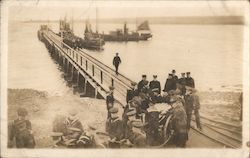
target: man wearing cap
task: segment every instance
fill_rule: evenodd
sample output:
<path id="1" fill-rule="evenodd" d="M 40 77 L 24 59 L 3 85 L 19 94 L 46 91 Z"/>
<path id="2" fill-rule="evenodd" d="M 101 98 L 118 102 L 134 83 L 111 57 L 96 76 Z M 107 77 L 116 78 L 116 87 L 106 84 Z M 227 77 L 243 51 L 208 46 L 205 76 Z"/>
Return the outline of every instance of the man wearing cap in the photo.
<path id="1" fill-rule="evenodd" d="M 178 83 L 180 84 L 181 88 L 180 87 L 181 93 L 183 96 L 184 96 L 186 92 L 185 85 L 186 87 L 186 80 L 185 73 L 181 73 L 181 78 L 179 78 Z"/>
<path id="2" fill-rule="evenodd" d="M 132 135 L 130 139 L 132 140 L 130 140 L 134 146 L 135 147 L 140 148 L 144 148 L 146 145 L 146 135 L 143 131 L 142 129 L 143 127 L 143 122 L 142 124 L 141 120 L 136 120 L 132 122 Z"/>
<path id="3" fill-rule="evenodd" d="M 9 136 L 10 140 L 9 147 L 12 147 L 13 145 L 12 143 L 15 137 L 16 147 L 19 148 L 34 148 L 35 146 L 35 140 L 33 134 L 32 128 L 31 127 L 31 123 L 30 121 L 26 119 L 26 117 L 28 114 L 27 110 L 24 108 L 18 108 L 17 112 L 18 116 L 19 117 L 15 120 L 13 122 L 10 127 Z"/>
<path id="4" fill-rule="evenodd" d="M 110 89 L 109 93 L 106 98 L 106 104 L 108 113 L 107 117 L 109 120 L 110 116 L 109 109 L 113 107 L 114 105 L 114 96 L 113 95 L 114 91 L 114 87 L 112 86 L 110 86 L 109 89 Z"/>
<path id="5" fill-rule="evenodd" d="M 113 64 L 115 67 L 115 71 L 117 76 L 118 74 L 118 68 L 121 62 L 121 60 L 119 56 L 118 57 L 118 53 L 116 53 L 116 55 L 113 59 Z"/>
<path id="6" fill-rule="evenodd" d="M 140 93 L 145 85 L 145 83 L 148 81 L 146 80 L 147 76 L 146 75 L 142 75 L 142 79 L 138 84 L 138 93 Z"/>
<path id="7" fill-rule="evenodd" d="M 135 88 L 136 84 L 135 82 L 132 82 L 131 85 L 132 86 L 130 90 L 129 88 L 127 91 L 126 99 L 127 103 L 131 100 L 136 96 L 138 96 L 138 90 Z"/>
<path id="8" fill-rule="evenodd" d="M 187 74 L 186 81 L 186 86 L 188 86 L 194 88 L 195 88 L 195 83 L 193 78 L 191 77 L 190 72 L 185 73 Z"/>
<path id="9" fill-rule="evenodd" d="M 110 139 L 111 139 L 110 144 L 111 146 L 109 147 L 115 148 L 119 147 L 119 142 L 117 145 L 117 141 L 118 142 L 124 138 L 123 122 L 119 119 L 118 112 L 118 108 L 114 107 L 109 110 L 111 114 L 111 120 L 108 133 L 109 133 Z"/>
<path id="10" fill-rule="evenodd" d="M 154 102 L 151 101 L 149 104 L 149 108 L 147 110 L 147 114 L 146 112 L 145 118 L 146 126 L 144 128 L 146 132 L 146 138 L 147 144 L 152 146 L 159 145 L 159 130 L 158 132 L 159 126 L 159 112 L 155 106 Z"/>
<path id="11" fill-rule="evenodd" d="M 73 108 L 69 110 L 68 113 L 69 114 L 67 118 L 66 118 L 64 123 L 66 128 L 66 132 L 65 130 L 63 133 L 65 139 L 65 142 L 71 142 L 71 140 L 74 140 L 76 142 L 80 137 L 83 132 L 83 128 L 82 124 L 78 118 L 77 117 L 78 111 L 75 109 Z"/>
<path id="12" fill-rule="evenodd" d="M 153 75 L 153 79 L 149 84 L 149 88 L 152 89 L 150 90 L 159 94 L 161 93 L 161 87 L 160 83 L 157 79 L 157 75 Z"/>
<path id="13" fill-rule="evenodd" d="M 193 110 L 194 111 L 196 123 L 197 128 L 201 130 L 202 130 L 200 121 L 199 110 L 200 106 L 199 97 L 196 93 L 195 95 L 195 89 L 191 88 L 192 87 L 187 87 L 186 94 L 184 97 L 185 101 L 185 109 L 187 116 L 187 128 L 189 132 L 191 120 L 192 114 Z"/>
<path id="14" fill-rule="evenodd" d="M 172 72 L 173 78 L 175 81 L 176 83 L 178 80 L 178 76 L 176 76 L 176 70 L 173 69 Z"/>
<path id="15" fill-rule="evenodd" d="M 170 73 L 167 79 L 165 84 L 164 89 L 163 91 L 168 93 L 170 90 L 175 90 L 176 88 L 176 82 L 174 78 L 173 80 L 173 75 L 171 74 Z"/>
<path id="16" fill-rule="evenodd" d="M 146 143 L 146 136 L 144 132 L 142 132 L 142 129 L 143 125 L 140 119 L 136 119 L 135 114 L 136 116 L 136 111 L 134 110 L 130 110 L 132 111 L 127 112 L 128 119 L 126 125 L 124 138 L 129 140 L 129 142 L 133 144 L 136 147 L 145 147 Z"/>
<path id="17" fill-rule="evenodd" d="M 170 102 L 173 108 L 173 115 L 171 123 L 172 123 L 174 130 L 174 141 L 176 146 L 179 147 L 185 147 L 187 139 L 188 139 L 187 126 L 187 118 L 185 110 L 182 102 L 175 93 L 171 93 L 171 95 Z"/>
<path id="18" fill-rule="evenodd" d="M 134 109 L 130 109 L 132 110 L 128 110 L 125 115 L 126 115 L 126 119 L 122 120 L 124 121 L 124 135 L 125 139 L 127 139 L 131 140 L 130 137 L 132 133 L 132 123 L 136 118 L 135 119 L 136 114 L 136 110 Z"/>

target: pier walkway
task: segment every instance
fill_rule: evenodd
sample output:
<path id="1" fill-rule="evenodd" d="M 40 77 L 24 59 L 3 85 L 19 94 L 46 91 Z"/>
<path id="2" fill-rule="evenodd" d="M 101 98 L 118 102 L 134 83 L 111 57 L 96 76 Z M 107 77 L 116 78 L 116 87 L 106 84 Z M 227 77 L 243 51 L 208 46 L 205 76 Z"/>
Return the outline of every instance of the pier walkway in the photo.
<path id="1" fill-rule="evenodd" d="M 132 80 L 121 74 L 117 75 L 113 69 L 89 55 L 82 50 L 75 50 L 68 46 L 67 44 L 63 43 L 62 38 L 56 34 L 52 31 L 48 29 L 38 33 L 38 39 L 45 43 L 53 59 L 55 59 L 60 65 L 62 69 L 65 73 L 65 77 L 76 91 L 78 92 L 80 96 L 86 96 L 98 98 L 106 98 L 107 93 L 109 90 L 109 86 L 115 86 L 114 94 L 115 101 L 124 106 L 126 105 L 126 96 L 127 90 L 131 88 L 131 84 Z M 191 133 L 192 140 L 188 142 L 188 147 L 192 147 L 193 142 L 199 142 L 198 138 L 202 138 L 202 141 L 207 142 L 212 147 L 214 142 L 219 147 L 240 148 L 242 144 L 242 133 L 241 126 L 221 122 L 204 117 L 201 117 L 201 121 L 203 126 L 203 131 L 199 131 L 194 128 L 193 127 Z"/>

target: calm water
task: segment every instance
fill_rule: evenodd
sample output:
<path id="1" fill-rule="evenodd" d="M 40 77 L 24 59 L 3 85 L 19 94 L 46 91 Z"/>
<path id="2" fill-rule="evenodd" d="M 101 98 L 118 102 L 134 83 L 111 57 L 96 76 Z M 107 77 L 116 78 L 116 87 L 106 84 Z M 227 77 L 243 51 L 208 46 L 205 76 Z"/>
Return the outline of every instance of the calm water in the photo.
<path id="1" fill-rule="evenodd" d="M 176 70 L 178 75 L 182 72 L 190 71 L 195 80 L 198 89 L 206 89 L 211 88 L 215 89 L 222 86 L 234 86 L 239 87 L 242 83 L 242 72 L 243 26 L 237 25 L 151 25 L 153 36 L 152 40 L 146 41 L 121 43 L 117 42 L 105 42 L 104 50 L 99 52 L 86 50 L 86 52 L 108 65 L 112 67 L 112 59 L 116 52 L 119 52 L 122 62 L 120 68 L 120 72 L 132 79 L 136 81 L 140 80 L 142 74 L 147 74 L 150 81 L 153 74 L 157 74 L 163 87 L 167 75 L 172 69 Z M 49 56 L 43 44 L 37 38 L 37 32 L 40 24 L 26 23 L 10 22 L 9 27 L 8 77 L 9 87 L 18 88 L 31 88 L 47 90 L 53 90 L 63 82 L 55 65 Z M 107 32 L 124 26 L 121 24 L 100 24 L 98 29 Z M 84 29 L 85 25 L 79 23 L 74 25 L 74 31 L 78 36 L 83 36 Z M 53 30 L 58 31 L 58 24 L 50 24 Z M 128 25 L 131 31 L 135 29 L 135 25 Z"/>
<path id="2" fill-rule="evenodd" d="M 168 73 L 173 69 L 176 69 L 177 73 L 191 71 L 192 75 L 195 79 L 198 90 L 211 88 L 215 89 L 222 86 L 227 86 L 221 89 L 225 91 L 228 86 L 230 90 L 240 89 L 242 80 L 242 60 L 243 26 L 229 26 L 211 25 L 207 26 L 195 25 L 151 25 L 153 36 L 152 40 L 146 41 L 121 43 L 115 42 L 106 42 L 103 51 L 99 52 L 86 50 L 86 52 L 110 66 L 112 66 L 112 60 L 115 53 L 119 51 L 122 61 L 119 71 L 137 82 L 140 79 L 142 74 L 147 74 L 150 81 L 152 74 L 157 74 L 163 86 Z M 51 95 L 66 95 L 73 92 L 67 86 L 58 69 L 58 65 L 54 63 L 44 45 L 37 38 L 37 34 L 40 24 L 14 22 L 9 24 L 8 71 L 8 88 L 28 88 L 47 91 Z M 225 106 L 220 106 L 219 113 L 224 113 L 223 118 L 229 121 L 228 118 L 237 118 L 239 114 L 239 108 L 230 101 L 226 101 Z M 103 24 L 98 27 L 106 31 L 113 30 L 118 27 L 122 28 L 122 25 Z M 84 26 L 78 23 L 74 29 L 79 36 L 83 36 Z M 210 112 L 215 113 L 214 108 L 210 109 L 202 108 L 205 113 Z M 51 29 L 58 30 L 58 24 L 53 24 Z M 132 29 L 136 26 L 128 26 Z"/>

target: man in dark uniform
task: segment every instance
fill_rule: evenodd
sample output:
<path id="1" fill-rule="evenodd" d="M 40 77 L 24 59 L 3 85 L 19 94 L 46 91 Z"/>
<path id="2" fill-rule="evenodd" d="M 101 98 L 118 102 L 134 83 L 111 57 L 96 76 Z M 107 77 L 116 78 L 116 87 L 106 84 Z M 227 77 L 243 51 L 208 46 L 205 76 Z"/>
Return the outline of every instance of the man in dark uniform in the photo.
<path id="1" fill-rule="evenodd" d="M 137 86 L 138 90 L 138 93 L 140 93 L 143 88 L 144 87 L 147 80 L 146 79 L 147 76 L 146 75 L 142 75 L 142 79 L 138 84 L 138 88 Z"/>
<path id="2" fill-rule="evenodd" d="M 184 148 L 186 145 L 186 141 L 188 140 L 187 123 L 187 116 L 185 111 L 184 106 L 181 100 L 180 98 L 179 100 L 179 96 L 177 96 L 175 92 L 171 94 L 170 101 L 173 108 L 173 116 L 171 121 L 174 129 L 174 141 L 176 146 L 179 147 Z"/>
<path id="3" fill-rule="evenodd" d="M 178 82 L 180 86 L 181 90 L 180 88 L 181 92 L 181 96 L 182 94 L 184 96 L 186 92 L 185 85 L 186 87 L 186 80 L 185 73 L 181 73 L 181 78 L 179 78 Z"/>
<path id="4" fill-rule="evenodd" d="M 106 102 L 108 114 L 108 118 L 110 118 L 110 116 L 109 109 L 113 107 L 114 105 L 114 96 L 113 95 L 114 91 L 114 87 L 112 86 L 110 86 L 109 89 L 110 89 L 109 93 L 106 98 Z"/>
<path id="5" fill-rule="evenodd" d="M 191 88 L 192 87 L 187 87 L 187 91 L 185 97 L 184 95 L 185 103 L 185 109 L 187 116 L 187 130 L 191 129 L 190 128 L 191 119 L 193 110 L 194 110 L 195 117 L 196 123 L 197 128 L 200 130 L 202 130 L 202 129 L 200 121 L 199 111 L 200 107 L 199 97 L 196 93 L 195 95 L 195 89 Z"/>
<path id="6" fill-rule="evenodd" d="M 134 96 L 138 96 L 138 90 L 135 88 L 136 84 L 135 82 L 132 82 L 131 85 L 132 86 L 131 89 L 127 90 L 127 92 L 126 99 L 127 103 L 131 100 L 132 100 Z"/>
<path id="7" fill-rule="evenodd" d="M 146 135 L 142 130 L 143 125 L 141 121 L 142 120 L 135 119 L 135 111 L 128 112 L 129 120 L 127 124 L 125 139 L 128 139 L 130 143 L 131 143 L 135 146 L 133 147 L 141 148 L 146 146 Z"/>
<path id="8" fill-rule="evenodd" d="M 144 131 L 142 130 L 143 126 L 143 124 L 139 119 L 138 121 L 134 121 L 132 124 L 133 128 L 132 126 L 132 136 L 133 140 L 132 144 L 133 142 L 134 147 L 139 148 L 145 148 L 146 144 L 146 135 Z"/>
<path id="9" fill-rule="evenodd" d="M 177 82 L 178 80 L 178 76 L 176 76 L 176 70 L 172 70 L 173 79 Z"/>
<path id="10" fill-rule="evenodd" d="M 118 75 L 118 68 L 121 62 L 121 60 L 119 56 L 118 57 L 118 53 L 116 53 L 116 55 L 113 59 L 113 64 L 115 67 L 116 74 Z"/>
<path id="11" fill-rule="evenodd" d="M 159 112 L 155 106 L 154 102 L 151 101 L 149 104 L 149 109 L 148 107 L 147 112 L 145 116 L 145 120 L 146 124 L 144 128 L 146 132 L 146 138 L 147 144 L 152 146 L 159 145 L 159 116 Z"/>
<path id="12" fill-rule="evenodd" d="M 193 78 L 191 77 L 190 72 L 185 73 L 187 74 L 186 81 L 186 86 L 188 86 L 194 88 L 195 88 L 195 83 Z"/>
<path id="13" fill-rule="evenodd" d="M 161 92 L 161 87 L 160 83 L 157 79 L 157 75 L 153 75 L 153 79 L 149 84 L 149 88 L 153 91 L 158 93 L 159 95 Z"/>
<path id="14" fill-rule="evenodd" d="M 26 117 L 28 114 L 27 110 L 24 108 L 19 108 L 17 111 L 18 117 L 13 123 L 10 129 L 10 133 L 9 137 L 11 142 L 9 145 L 11 148 L 13 144 L 12 144 L 14 137 L 15 139 L 17 149 L 18 148 L 34 148 L 35 146 L 35 141 L 32 130 L 31 126 L 31 122 L 30 121 L 26 119 Z"/>
<path id="15" fill-rule="evenodd" d="M 164 88 L 163 92 L 164 91 L 165 92 L 169 92 L 171 90 L 175 90 L 176 88 L 176 82 L 173 78 L 173 75 L 171 74 L 169 74 L 168 79 L 167 78 Z"/>

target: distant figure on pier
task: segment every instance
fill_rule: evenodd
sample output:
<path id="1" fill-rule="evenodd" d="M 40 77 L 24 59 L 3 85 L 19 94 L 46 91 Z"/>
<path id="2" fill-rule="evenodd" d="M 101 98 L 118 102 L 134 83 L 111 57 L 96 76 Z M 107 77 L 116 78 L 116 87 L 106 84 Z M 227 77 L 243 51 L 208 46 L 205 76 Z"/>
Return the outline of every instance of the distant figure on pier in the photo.
<path id="1" fill-rule="evenodd" d="M 145 82 L 149 82 L 146 80 L 147 76 L 146 75 L 142 75 L 142 79 L 138 84 L 138 88 L 137 86 L 138 90 L 139 94 L 140 93 L 145 85 L 147 83 Z"/>
<path id="2" fill-rule="evenodd" d="M 186 81 L 186 86 L 188 86 L 194 88 L 195 88 L 195 83 L 193 78 L 191 77 L 190 72 L 185 73 L 187 74 Z"/>
<path id="3" fill-rule="evenodd" d="M 116 75 L 118 75 L 118 68 L 121 62 L 121 60 L 117 52 L 116 55 L 113 59 L 113 65 L 114 65 L 116 70 L 114 71 L 116 71 Z"/>
<path id="4" fill-rule="evenodd" d="M 9 135 L 10 141 L 8 144 L 9 147 L 13 147 L 14 146 L 13 142 L 15 142 L 15 144 L 16 148 L 34 148 L 35 146 L 35 141 L 32 130 L 31 123 L 26 117 L 28 114 L 27 110 L 24 108 L 20 108 L 17 110 L 18 118 L 15 120 L 14 120 L 10 127 L 10 131 Z M 15 141 L 14 140 L 15 137 Z"/>
<path id="5" fill-rule="evenodd" d="M 153 80 L 149 83 L 149 87 L 152 91 L 157 93 L 160 94 L 161 92 L 161 87 L 160 83 L 157 79 L 157 75 L 153 75 Z"/>
<path id="6" fill-rule="evenodd" d="M 173 80 L 173 75 L 171 74 L 169 74 L 165 84 L 164 89 L 163 91 L 168 93 L 170 90 L 176 90 L 176 82 L 174 78 Z"/>

